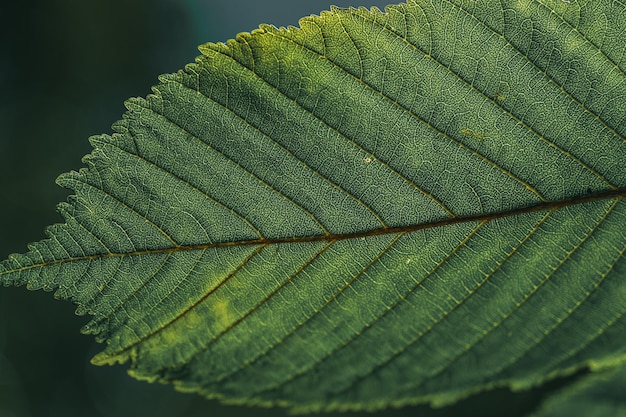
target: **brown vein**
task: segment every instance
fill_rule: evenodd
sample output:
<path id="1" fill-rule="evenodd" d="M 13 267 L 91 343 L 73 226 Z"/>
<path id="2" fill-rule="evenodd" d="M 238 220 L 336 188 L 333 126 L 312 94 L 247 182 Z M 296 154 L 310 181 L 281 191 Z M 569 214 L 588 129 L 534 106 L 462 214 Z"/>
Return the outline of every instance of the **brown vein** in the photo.
<path id="1" fill-rule="evenodd" d="M 3 264 L 4 270 L 0 271 L 0 276 L 10 274 L 17 273 L 30 269 L 53 265 L 60 263 L 73 262 L 103 258 L 115 258 L 125 256 L 142 256 L 154 254 L 201 250 L 226 247 L 258 245 L 271 245 L 291 243 L 317 242 L 324 241 L 330 242 L 343 240 L 365 238 L 373 236 L 401 233 L 408 233 L 420 230 L 462 223 L 482 221 L 489 221 L 501 218 L 515 216 L 540 211 L 555 210 L 570 206 L 615 198 L 626 198 L 626 188 L 618 188 L 618 189 L 589 194 L 561 200 L 549 201 L 501 212 L 485 213 L 447 218 L 426 223 L 421 223 L 392 227 L 375 229 L 351 233 L 322 235 L 284 237 L 217 242 L 208 244 L 189 245 L 140 250 L 139 251 L 122 253 L 111 252 L 51 261 L 40 262 L 15 268 L 8 268 Z"/>

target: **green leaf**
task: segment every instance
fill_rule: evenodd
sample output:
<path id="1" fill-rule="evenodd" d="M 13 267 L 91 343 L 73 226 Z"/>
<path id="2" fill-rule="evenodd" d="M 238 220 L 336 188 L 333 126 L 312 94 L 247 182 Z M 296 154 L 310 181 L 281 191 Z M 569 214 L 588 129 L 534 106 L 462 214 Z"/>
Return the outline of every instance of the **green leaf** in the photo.
<path id="1" fill-rule="evenodd" d="M 58 183 L 76 194 L 58 208 L 66 222 L 48 229 L 49 239 L 31 245 L 26 255 L 13 255 L 0 266 L 0 282 L 56 291 L 55 296 L 76 302 L 78 314 L 94 315 L 83 330 L 107 345 L 93 360 L 97 365 L 130 362 L 130 374 L 144 380 L 174 383 L 179 389 L 247 404 L 283 405 L 302 410 L 371 408 L 425 402 L 441 405 L 498 385 L 522 389 L 588 366 L 616 367 L 625 361 L 626 243 L 626 49 L 626 6 L 616 1 L 412 1 L 385 10 L 337 9 L 300 21 L 301 28 L 278 29 L 268 26 L 224 44 L 205 44 L 196 63 L 173 75 L 163 76 L 150 97 L 127 101 L 128 112 L 114 125 L 115 135 L 92 137 L 93 152 L 83 159 L 88 168 L 60 176 Z"/>
<path id="2" fill-rule="evenodd" d="M 539 412 L 532 416 L 537 417 L 602 417 L 606 416 L 617 417 L 626 416 L 626 398 L 623 393 L 626 385 L 626 365 L 622 365 L 608 371 L 591 374 L 582 380 L 549 399 Z"/>

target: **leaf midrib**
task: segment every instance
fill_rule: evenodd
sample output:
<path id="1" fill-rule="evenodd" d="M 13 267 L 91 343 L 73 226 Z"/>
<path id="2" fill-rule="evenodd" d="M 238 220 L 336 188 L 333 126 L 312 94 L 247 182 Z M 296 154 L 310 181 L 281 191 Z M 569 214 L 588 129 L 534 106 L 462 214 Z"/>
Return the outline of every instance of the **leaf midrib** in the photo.
<path id="1" fill-rule="evenodd" d="M 230 241 L 191 245 L 178 245 L 170 247 L 122 252 L 112 252 L 61 259 L 36 263 L 22 267 L 0 271 L 0 276 L 12 273 L 17 273 L 34 268 L 79 261 L 130 256 L 140 256 L 187 251 L 199 251 L 218 248 L 261 245 L 265 246 L 272 245 L 315 242 L 335 242 L 344 240 L 368 238 L 369 237 L 402 233 L 409 233 L 425 229 L 434 228 L 469 222 L 486 222 L 502 218 L 516 216 L 539 211 L 554 211 L 566 207 L 597 201 L 626 197 L 626 187 L 621 187 L 614 190 L 608 190 L 565 199 L 538 203 L 506 211 L 451 217 L 429 222 L 374 229 L 350 233 L 256 239 Z"/>

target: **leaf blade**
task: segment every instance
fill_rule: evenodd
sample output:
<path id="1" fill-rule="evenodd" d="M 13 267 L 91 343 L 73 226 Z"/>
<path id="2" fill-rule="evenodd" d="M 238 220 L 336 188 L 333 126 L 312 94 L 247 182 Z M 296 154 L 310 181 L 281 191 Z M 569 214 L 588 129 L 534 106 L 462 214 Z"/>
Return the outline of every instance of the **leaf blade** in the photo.
<path id="1" fill-rule="evenodd" d="M 493 386 L 524 387 L 599 361 L 622 361 L 625 349 L 615 335 L 624 330 L 624 209 L 626 146 L 624 126 L 626 80 L 610 33 L 606 54 L 584 24 L 572 22 L 571 10 L 562 5 L 515 1 L 502 10 L 489 3 L 442 2 L 437 5 L 415 2 L 379 11 L 337 10 L 301 21 L 302 30 L 265 27 L 223 45 L 204 45 L 202 58 L 176 75 L 164 76 L 151 97 L 130 100 L 123 120 L 115 125 L 116 135 L 92 138 L 94 152 L 84 159 L 89 168 L 62 176 L 58 183 L 74 190 L 77 196 L 61 208 L 67 223 L 49 230 L 50 240 L 33 245 L 30 254 L 12 257 L 0 267 L 2 283 L 49 288 L 79 304 L 79 312 L 95 315 L 84 331 L 108 343 L 95 363 L 131 362 L 131 373 L 138 378 L 173 382 L 183 389 L 239 401 L 320 409 L 375 407 L 416 402 L 445 403 Z M 579 319 L 588 333 L 577 335 Z M 605 11 L 618 4 L 603 1 Z M 624 25 L 618 20 L 609 32 Z"/>

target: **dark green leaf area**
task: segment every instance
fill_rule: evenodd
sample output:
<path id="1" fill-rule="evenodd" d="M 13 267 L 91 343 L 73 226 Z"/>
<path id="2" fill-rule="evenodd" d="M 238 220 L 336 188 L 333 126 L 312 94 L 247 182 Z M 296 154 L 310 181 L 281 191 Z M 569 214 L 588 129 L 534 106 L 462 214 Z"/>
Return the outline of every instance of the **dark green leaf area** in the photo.
<path id="1" fill-rule="evenodd" d="M 622 365 L 616 368 L 588 375 L 587 377 L 556 394 L 541 407 L 540 411 L 532 415 L 536 417 L 555 417 L 559 416 L 586 417 L 597 417 L 610 416 L 619 417 L 626 416 L 626 399 L 623 394 L 623 388 L 626 383 L 626 367 Z"/>
<path id="2" fill-rule="evenodd" d="M 78 304 L 78 313 L 94 316 L 83 330 L 107 345 L 93 360 L 97 364 L 130 363 L 130 373 L 139 379 L 174 383 L 179 389 L 247 404 L 282 405 L 301 410 L 368 409 L 411 403 L 449 404 L 475 392 L 496 387 L 525 388 L 586 368 L 618 367 L 625 359 L 626 252 L 626 77 L 622 35 L 626 30 L 625 8 L 616 1 L 488 1 L 413 1 L 384 10 L 338 9 L 301 20 L 301 28 L 277 29 L 268 25 L 223 44 L 203 44 L 201 57 L 176 74 L 162 76 L 152 95 L 127 101 L 128 112 L 114 125 L 115 133 L 92 138 L 93 152 L 84 159 L 87 168 L 61 176 L 57 182 L 76 194 L 58 207 L 66 223 L 49 228 L 49 238 L 0 264 L 1 283 L 49 289 Z"/>

